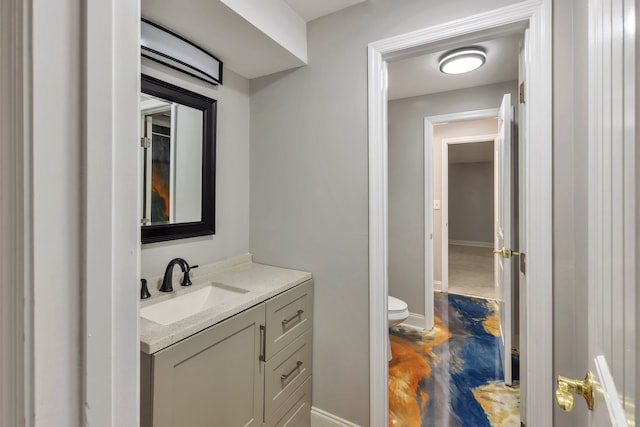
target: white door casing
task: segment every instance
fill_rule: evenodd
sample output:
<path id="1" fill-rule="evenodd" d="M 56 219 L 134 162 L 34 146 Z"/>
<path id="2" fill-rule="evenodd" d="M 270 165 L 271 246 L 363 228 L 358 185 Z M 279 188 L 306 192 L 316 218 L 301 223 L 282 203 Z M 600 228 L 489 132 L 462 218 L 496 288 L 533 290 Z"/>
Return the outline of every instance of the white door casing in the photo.
<path id="1" fill-rule="evenodd" d="M 441 158 L 442 162 L 441 169 L 442 173 L 441 182 L 442 184 L 441 209 L 441 279 L 443 292 L 449 292 L 448 279 L 448 264 L 449 228 L 448 224 L 449 204 L 448 202 L 449 196 L 448 171 L 449 167 L 449 145 L 454 144 L 477 143 L 482 142 L 495 141 L 497 134 L 488 134 L 486 135 L 477 135 L 461 137 L 443 138 L 441 142 Z"/>
<path id="2" fill-rule="evenodd" d="M 445 123 L 460 122 L 462 121 L 496 117 L 499 113 L 499 109 L 485 109 L 425 117 L 424 122 L 424 205 L 425 242 L 424 244 L 425 270 L 425 330 L 431 330 L 434 325 L 434 292 L 435 288 L 434 277 L 434 208 L 433 204 L 434 190 L 434 150 L 433 146 L 434 134 L 434 125 Z"/>
<path id="3" fill-rule="evenodd" d="M 495 35 L 508 28 L 529 29 L 529 41 L 526 48 L 528 84 L 527 89 L 527 140 L 537 142 L 534 150 L 528 143 L 524 148 L 524 192 L 527 196 L 525 210 L 526 219 L 526 246 L 520 248 L 528 255 L 527 283 L 537 283 L 535 292 L 527 286 L 525 298 L 529 305 L 527 313 L 537 313 L 536 322 L 526 319 L 521 325 L 528 339 L 536 341 L 536 358 L 529 358 L 524 376 L 528 377 L 525 406 L 528 410 L 524 415 L 529 425 L 552 425 L 553 406 L 549 394 L 553 388 L 552 353 L 552 337 L 549 333 L 553 326 L 552 302 L 552 107 L 551 43 L 552 39 L 551 0 L 528 0 L 487 12 L 371 43 L 368 47 L 369 220 L 370 384 L 370 425 L 380 426 L 388 424 L 388 363 L 386 356 L 388 275 L 387 270 L 387 74 L 387 60 L 415 54 L 426 47 L 434 48 L 452 38 L 457 37 L 469 40 Z"/>
<path id="4" fill-rule="evenodd" d="M 525 166 L 524 149 L 528 133 L 526 119 L 527 105 L 518 99 L 518 119 L 518 194 L 518 243 L 519 247 L 526 247 L 526 216 L 524 190 L 524 171 Z M 527 331 L 525 326 L 527 309 L 525 289 L 527 285 L 526 270 L 526 265 L 524 269 L 518 268 L 518 335 L 517 340 L 520 353 L 519 368 L 521 373 L 528 372 L 526 356 L 528 352 L 527 346 L 528 342 Z M 529 30 L 526 29 L 519 50 L 519 87 L 523 85 L 523 95 L 526 95 L 526 67 L 525 48 L 528 44 Z M 527 424 L 526 415 L 528 411 L 526 407 L 528 400 L 527 395 L 527 379 L 524 375 L 520 375 L 520 409 L 521 423 Z"/>
<path id="5" fill-rule="evenodd" d="M 494 143 L 495 152 L 494 163 L 496 196 L 494 213 L 495 223 L 494 232 L 495 250 L 512 249 L 512 215 L 511 184 L 512 180 L 511 163 L 512 139 L 511 135 L 512 119 L 511 94 L 504 94 L 498 117 L 498 134 Z M 511 359 L 512 339 L 512 271 L 513 259 L 495 254 L 495 270 L 494 277 L 496 297 L 499 304 L 501 339 L 500 348 L 503 364 L 504 381 L 506 385 L 512 385 L 512 363 Z"/>
<path id="6" fill-rule="evenodd" d="M 32 269 L 31 178 L 32 174 L 31 159 L 32 142 L 30 129 L 31 117 L 30 87 L 31 65 L 31 38 L 30 33 L 31 1 L 8 0 L 2 2 L 0 9 L 0 234 L 0 269 L 4 282 L 0 287 L 0 311 L 2 319 L 0 326 L 0 425 L 5 426 L 33 425 L 34 402 L 32 350 L 34 341 L 32 300 Z"/>

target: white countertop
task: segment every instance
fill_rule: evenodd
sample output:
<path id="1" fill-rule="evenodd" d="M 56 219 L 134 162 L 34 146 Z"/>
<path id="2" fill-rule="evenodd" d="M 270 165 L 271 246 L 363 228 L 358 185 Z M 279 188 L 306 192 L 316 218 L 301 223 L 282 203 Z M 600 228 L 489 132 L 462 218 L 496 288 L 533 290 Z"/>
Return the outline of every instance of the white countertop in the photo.
<path id="1" fill-rule="evenodd" d="M 244 289 L 250 291 L 229 302 L 201 312 L 168 325 L 162 325 L 140 317 L 140 348 L 143 353 L 152 354 L 236 314 L 308 280 L 312 277 L 311 273 L 259 264 L 252 262 L 251 255 L 247 254 L 193 270 L 191 274 L 193 285 L 184 288 L 180 284 L 181 275 L 179 267 L 174 269 L 173 292 L 165 293 L 157 291 L 159 278 L 149 279 L 150 298 L 141 301 L 140 306 L 144 307 L 162 301 L 196 290 L 212 281 L 225 285 Z"/>

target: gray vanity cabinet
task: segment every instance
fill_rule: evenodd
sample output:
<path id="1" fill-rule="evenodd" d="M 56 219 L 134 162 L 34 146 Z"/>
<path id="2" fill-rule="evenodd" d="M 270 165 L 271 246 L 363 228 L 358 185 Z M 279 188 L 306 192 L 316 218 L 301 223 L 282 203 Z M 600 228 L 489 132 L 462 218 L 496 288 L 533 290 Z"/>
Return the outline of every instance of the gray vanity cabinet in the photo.
<path id="1" fill-rule="evenodd" d="M 141 427 L 233 427 L 237 426 L 292 427 L 306 427 L 310 426 L 313 284 L 310 280 L 152 355 L 141 353 Z"/>
<path id="2" fill-rule="evenodd" d="M 225 426 L 261 426 L 263 415 L 263 387 L 264 381 L 263 366 L 258 357 L 261 350 L 261 336 L 260 325 L 264 324 L 264 306 L 260 305 L 233 317 L 152 355 L 152 375 L 150 386 L 153 400 L 151 418 L 153 427 L 209 427 L 214 425 Z"/>

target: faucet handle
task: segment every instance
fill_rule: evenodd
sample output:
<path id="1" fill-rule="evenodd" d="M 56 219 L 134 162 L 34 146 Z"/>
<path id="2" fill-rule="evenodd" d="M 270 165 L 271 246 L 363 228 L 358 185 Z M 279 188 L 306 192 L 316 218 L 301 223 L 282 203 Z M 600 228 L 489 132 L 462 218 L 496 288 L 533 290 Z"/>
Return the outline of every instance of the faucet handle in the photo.
<path id="1" fill-rule="evenodd" d="M 148 289 L 147 284 L 147 280 L 143 278 L 141 280 L 141 294 L 140 298 L 142 299 L 146 299 L 150 297 L 151 297 L 151 295 Z"/>
<path id="2" fill-rule="evenodd" d="M 185 270 L 182 283 L 180 284 L 183 286 L 188 286 L 192 285 L 192 282 L 189 276 L 189 273 L 191 270 L 199 267 L 199 265 L 194 265 L 189 267 L 187 264 L 187 268 Z"/>

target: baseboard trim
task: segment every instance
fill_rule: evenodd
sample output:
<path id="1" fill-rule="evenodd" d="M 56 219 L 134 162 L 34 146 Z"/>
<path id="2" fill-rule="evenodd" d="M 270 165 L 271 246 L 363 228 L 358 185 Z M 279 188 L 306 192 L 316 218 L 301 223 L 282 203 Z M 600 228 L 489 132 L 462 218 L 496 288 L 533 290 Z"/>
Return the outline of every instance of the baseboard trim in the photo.
<path id="1" fill-rule="evenodd" d="M 451 240 L 450 238 L 449 243 L 450 245 L 467 246 L 476 247 L 489 248 L 493 248 L 493 243 L 491 242 L 469 241 L 455 240 Z"/>
<path id="2" fill-rule="evenodd" d="M 313 406 L 312 405 L 311 412 L 311 427 L 361 427 L 358 425 L 350 422 L 337 416 Z"/>
<path id="3" fill-rule="evenodd" d="M 423 330 L 425 329 L 425 316 L 420 314 L 410 313 L 409 317 L 402 323 L 402 325 Z"/>

